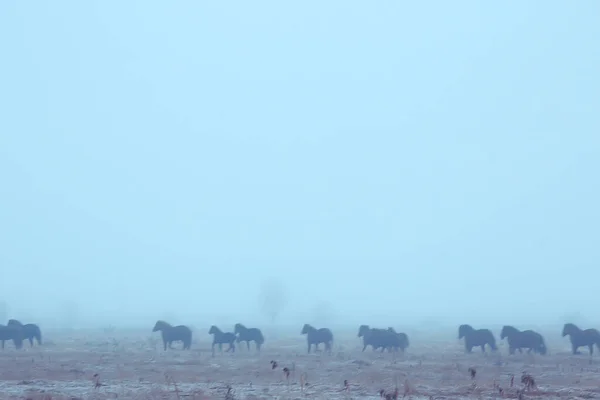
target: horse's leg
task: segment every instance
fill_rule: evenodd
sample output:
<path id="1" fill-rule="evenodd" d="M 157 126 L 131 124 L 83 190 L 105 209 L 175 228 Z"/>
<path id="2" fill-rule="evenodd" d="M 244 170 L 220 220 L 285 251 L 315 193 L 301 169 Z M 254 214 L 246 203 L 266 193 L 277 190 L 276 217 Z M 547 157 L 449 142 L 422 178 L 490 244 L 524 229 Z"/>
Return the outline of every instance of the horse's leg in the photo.
<path id="1" fill-rule="evenodd" d="M 574 344 L 572 344 L 572 353 L 573 355 L 580 354 L 578 350 L 578 346 Z"/>
<path id="2" fill-rule="evenodd" d="M 212 355 L 214 358 L 215 354 L 215 348 L 214 348 L 216 343 L 213 341 L 212 346 Z"/>
<path id="3" fill-rule="evenodd" d="M 247 345 L 247 350 L 250 351 L 250 348 L 249 341 L 250 340 L 246 341 Z"/>
<path id="4" fill-rule="evenodd" d="M 222 343 L 218 343 L 220 353 L 221 351 L 221 354 L 223 350 L 222 349 Z"/>
<path id="5" fill-rule="evenodd" d="M 310 353 L 311 348 L 311 344 L 312 343 L 308 342 L 308 348 L 307 353 Z"/>
<path id="6" fill-rule="evenodd" d="M 593 355 L 593 343 L 592 343 L 588 345 L 590 356 Z"/>
<path id="7" fill-rule="evenodd" d="M 163 343 L 164 351 L 168 350 L 167 349 L 167 340 L 165 339 L 163 339 Z"/>
<path id="8" fill-rule="evenodd" d="M 485 344 L 483 344 L 479 347 L 481 347 L 482 353 L 485 353 Z"/>

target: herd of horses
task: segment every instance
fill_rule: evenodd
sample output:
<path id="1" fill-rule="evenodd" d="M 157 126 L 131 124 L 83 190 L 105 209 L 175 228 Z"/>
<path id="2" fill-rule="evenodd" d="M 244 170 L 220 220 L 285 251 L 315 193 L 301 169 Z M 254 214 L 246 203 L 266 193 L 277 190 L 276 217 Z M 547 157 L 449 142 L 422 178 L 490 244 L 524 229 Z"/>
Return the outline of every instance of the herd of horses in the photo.
<path id="1" fill-rule="evenodd" d="M 409 346 L 409 339 L 407 333 L 397 332 L 391 327 L 386 329 L 378 328 L 371 328 L 367 325 L 360 325 L 358 333 L 358 337 L 363 339 L 363 352 L 370 345 L 373 351 L 377 350 L 393 352 L 399 351 L 404 352 Z M 254 341 L 258 352 L 266 340 L 259 328 L 247 328 L 240 323 L 236 323 L 233 332 L 224 332 L 214 325 L 207 332 L 213 336 L 212 350 L 213 356 L 217 344 L 221 352 L 223 343 L 229 345 L 226 351 L 235 352 L 235 343 L 246 342 L 248 351 L 250 348 L 250 342 Z M 509 354 L 513 355 L 517 351 L 522 354 L 524 350 L 545 356 L 548 350 L 543 337 L 540 333 L 530 330 L 521 331 L 513 326 L 505 325 L 502 329 L 500 335 L 501 340 L 506 339 L 509 347 Z M 592 356 L 594 344 L 600 352 L 600 332 L 592 328 L 583 330 L 572 323 L 568 323 L 563 326 L 562 337 L 569 336 L 573 354 L 580 354 L 578 348 L 587 346 Z M 471 353 L 474 347 L 480 347 L 483 353 L 488 345 L 492 351 L 497 351 L 496 340 L 491 330 L 487 329 L 475 329 L 467 324 L 459 325 L 458 339 L 464 339 L 466 352 Z M 192 330 L 184 325 L 172 326 L 164 321 L 158 321 L 154 327 L 153 332 L 161 331 L 164 349 L 171 348 L 174 341 L 183 341 L 183 349 L 190 349 L 192 338 Z M 301 335 L 306 335 L 307 341 L 307 352 L 311 353 L 312 345 L 317 352 L 319 344 L 324 344 L 325 352 L 332 353 L 333 335 L 330 329 L 326 328 L 318 329 L 306 323 L 301 330 Z"/>
<path id="2" fill-rule="evenodd" d="M 23 324 L 19 321 L 15 319 L 10 319 L 6 325 L 0 324 L 0 340 L 2 349 L 5 349 L 5 341 L 12 341 L 17 349 L 22 349 L 24 339 L 28 339 L 32 347 L 34 343 L 34 338 L 40 346 L 42 342 L 41 330 L 38 325 L 33 323 L 27 324 Z"/>
<path id="3" fill-rule="evenodd" d="M 409 346 L 409 339 L 406 333 L 396 331 L 391 327 L 386 329 L 378 328 L 371 328 L 367 325 L 360 325 L 358 335 L 363 341 L 363 352 L 370 345 L 374 351 L 404 352 Z M 224 332 L 214 325 L 210 327 L 208 334 L 213 335 L 212 350 L 214 356 L 216 345 L 222 353 L 224 344 L 228 345 L 227 352 L 235 352 L 236 344 L 246 342 L 247 349 L 250 350 L 250 342 L 253 342 L 258 353 L 266 339 L 259 328 L 248 328 L 240 323 L 236 323 L 232 332 Z M 543 336 L 533 330 L 520 330 L 512 326 L 506 325 L 501 329 L 500 340 L 507 340 L 510 356 L 517 351 L 546 355 L 548 350 Z M 0 341 L 3 350 L 5 346 L 5 341 L 12 341 L 17 349 L 21 349 L 25 339 L 33 346 L 35 340 L 39 346 L 43 343 L 40 327 L 32 323 L 24 324 L 12 318 L 6 325 L 0 325 Z M 562 332 L 562 337 L 569 336 L 572 348 L 572 354 L 580 354 L 579 347 L 588 347 L 591 356 L 595 345 L 600 352 L 600 331 L 592 328 L 583 330 L 572 323 L 565 323 Z M 496 339 L 490 329 L 475 329 L 469 325 L 465 324 L 458 327 L 458 339 L 464 339 L 466 352 L 471 353 L 474 347 L 480 347 L 484 353 L 487 345 L 492 352 L 497 350 Z M 172 342 L 183 342 L 183 350 L 190 350 L 192 341 L 192 330 L 184 325 L 173 326 L 159 319 L 151 332 L 161 332 L 164 350 L 173 349 Z M 314 351 L 319 351 L 318 345 L 324 344 L 324 351 L 331 354 L 334 338 L 330 328 L 316 328 L 306 323 L 299 334 L 306 335 L 307 343 L 307 352 L 310 353 L 314 344 Z"/>
<path id="4" fill-rule="evenodd" d="M 500 336 L 501 340 L 506 339 L 509 346 L 509 354 L 513 354 L 518 350 L 521 354 L 525 348 L 528 353 L 536 353 L 542 355 L 547 355 L 547 348 L 543 336 L 539 333 L 532 330 L 527 330 L 521 331 L 512 326 L 506 325 L 502 328 Z M 590 355 L 593 355 L 593 349 L 595 345 L 600 352 L 600 332 L 592 328 L 583 330 L 572 323 L 567 323 L 563 326 L 562 337 L 569 336 L 572 348 L 572 354 L 580 354 L 579 347 L 588 347 Z M 475 329 L 469 325 L 465 324 L 459 327 L 459 339 L 464 339 L 466 351 L 470 353 L 474 347 L 480 347 L 483 353 L 487 344 L 492 351 L 497 351 L 496 340 L 491 330 L 487 329 Z"/>

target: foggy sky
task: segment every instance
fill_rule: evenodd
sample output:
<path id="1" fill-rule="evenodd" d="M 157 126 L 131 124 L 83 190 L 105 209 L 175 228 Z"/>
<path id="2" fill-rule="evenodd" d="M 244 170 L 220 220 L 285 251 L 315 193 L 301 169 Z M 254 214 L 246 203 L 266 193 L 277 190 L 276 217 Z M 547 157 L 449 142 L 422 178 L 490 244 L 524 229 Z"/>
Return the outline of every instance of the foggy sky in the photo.
<path id="1" fill-rule="evenodd" d="M 11 0 L 0 2 L 0 295 L 16 318 L 46 320 L 64 311 L 67 300 L 76 303 L 80 314 L 95 315 L 118 323 L 135 316 L 152 321 L 165 316 L 198 326 L 239 320 L 251 325 L 268 321 L 258 302 L 263 281 L 278 281 L 289 294 L 280 322 L 310 322 L 322 307 L 335 321 L 410 321 L 433 320 L 510 323 L 531 319 L 555 323 L 566 313 L 578 311 L 594 319 L 599 255 L 600 90 L 599 3 L 594 1 L 418 2 L 300 1 L 68 1 L 26 2 Z"/>

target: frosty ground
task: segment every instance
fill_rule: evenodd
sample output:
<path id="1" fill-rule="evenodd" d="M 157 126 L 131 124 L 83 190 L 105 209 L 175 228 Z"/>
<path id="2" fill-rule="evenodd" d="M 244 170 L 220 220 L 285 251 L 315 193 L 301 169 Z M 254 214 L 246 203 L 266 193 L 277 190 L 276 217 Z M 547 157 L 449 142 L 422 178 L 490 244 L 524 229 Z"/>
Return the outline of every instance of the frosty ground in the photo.
<path id="1" fill-rule="evenodd" d="M 523 371 L 534 377 L 538 388 L 522 392 L 522 398 L 600 398 L 600 359 L 569 355 L 569 340 L 558 337 L 547 340 L 551 353 L 547 356 L 516 355 L 508 357 L 506 344 L 499 341 L 499 352 L 493 355 L 483 355 L 477 351 L 470 355 L 464 354 L 464 347 L 454 334 L 449 333 L 418 338 L 411 334 L 411 346 L 403 357 L 369 350 L 364 352 L 355 332 L 337 332 L 333 354 L 307 354 L 305 337 L 291 334 L 267 341 L 261 354 L 240 345 L 234 354 L 217 352 L 212 358 L 210 336 L 196 333 L 191 351 L 182 351 L 179 344 L 174 345 L 177 349 L 164 352 L 158 335 L 147 331 L 114 332 L 88 332 L 48 333 L 43 346 L 30 348 L 28 343 L 18 352 L 9 341 L 6 349 L 0 352 L 0 399 L 7 399 L 205 399 L 334 399 L 379 398 L 379 390 L 392 391 L 397 386 L 401 395 L 415 399 L 498 398 L 518 398 L 523 386 L 520 379 Z M 476 375 L 473 380 L 468 372 L 469 368 L 475 369 Z M 271 368 L 271 360 L 279 363 L 276 369 Z M 291 369 L 287 379 L 282 368 Z M 344 388 L 344 379 L 348 382 L 348 389 Z M 514 386 L 509 386 L 514 374 Z"/>

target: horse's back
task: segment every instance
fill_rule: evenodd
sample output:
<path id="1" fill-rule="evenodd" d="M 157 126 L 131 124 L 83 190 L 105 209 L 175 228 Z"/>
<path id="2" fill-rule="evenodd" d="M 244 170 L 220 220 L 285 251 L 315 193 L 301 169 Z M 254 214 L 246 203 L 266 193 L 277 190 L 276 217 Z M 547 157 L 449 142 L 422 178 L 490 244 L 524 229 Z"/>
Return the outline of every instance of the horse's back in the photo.
<path id="1" fill-rule="evenodd" d="M 320 337 L 321 337 L 325 340 L 329 341 L 333 340 L 333 336 L 332 331 L 328 328 L 320 328 L 318 331 Z"/>

